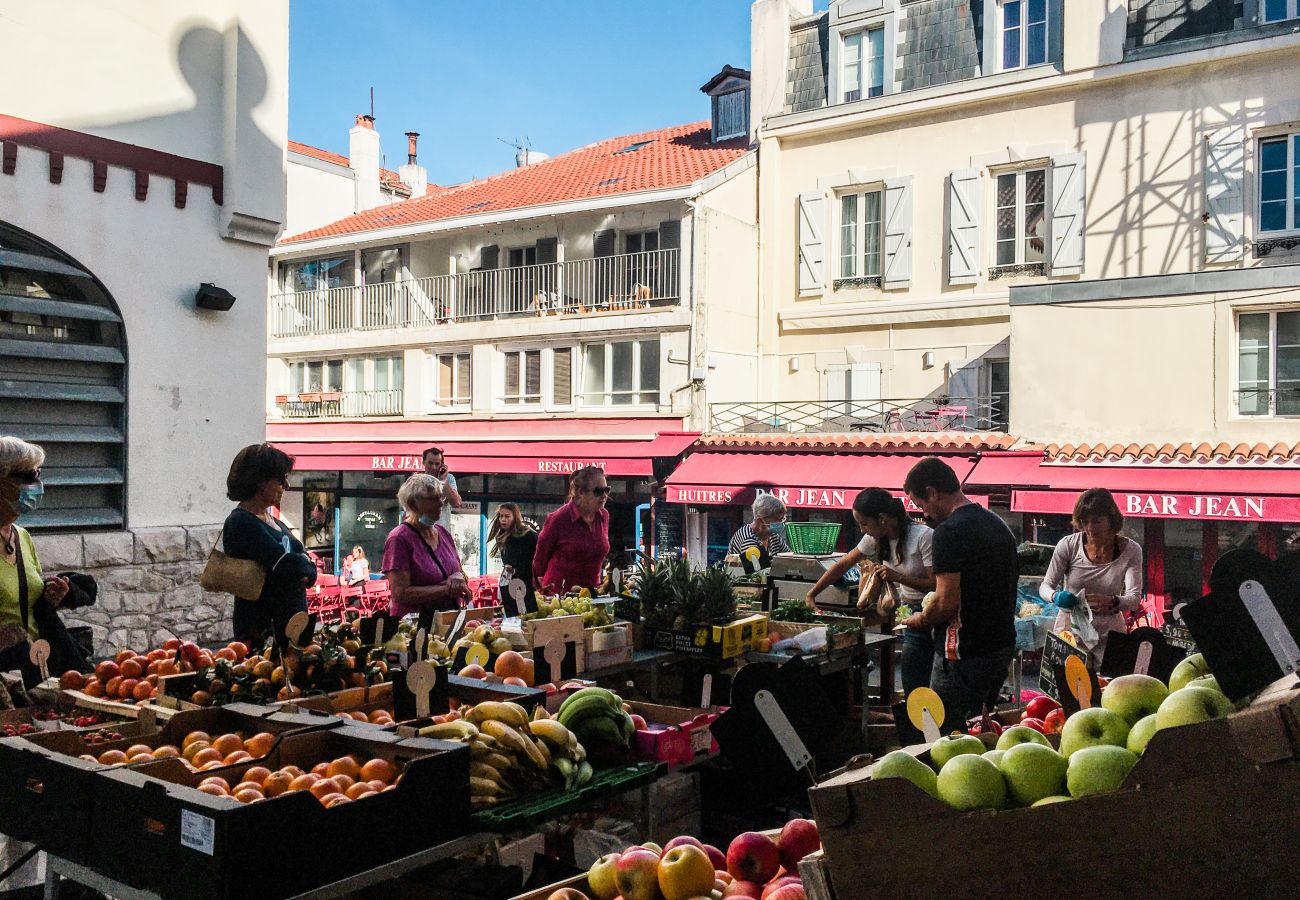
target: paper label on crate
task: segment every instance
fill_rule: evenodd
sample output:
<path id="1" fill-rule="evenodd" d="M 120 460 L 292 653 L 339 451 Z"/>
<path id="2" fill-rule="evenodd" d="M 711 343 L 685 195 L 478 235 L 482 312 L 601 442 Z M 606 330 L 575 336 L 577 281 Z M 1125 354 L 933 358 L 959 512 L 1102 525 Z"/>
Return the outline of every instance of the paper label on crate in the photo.
<path id="1" fill-rule="evenodd" d="M 693 729 L 690 734 L 692 754 L 697 754 L 709 751 L 712 745 L 712 736 L 711 729 L 707 727 Z"/>
<path id="2" fill-rule="evenodd" d="M 940 728 L 945 720 L 945 711 L 943 703 L 937 692 L 927 687 L 920 687 L 913 690 L 908 696 L 906 701 L 908 717 L 914 727 L 924 734 L 926 742 L 931 743 L 940 739 Z"/>
<path id="3" fill-rule="evenodd" d="M 1092 684 L 1086 665 L 1083 660 L 1075 656 L 1070 656 L 1065 661 L 1064 667 L 1068 689 L 1078 702 L 1081 709 L 1086 709 L 1091 706 Z"/>
<path id="4" fill-rule="evenodd" d="M 446 636 L 446 642 L 448 647 L 452 646 L 464 627 L 467 615 L 467 611 L 461 608 L 458 612 Z"/>
<path id="5" fill-rule="evenodd" d="M 702 684 L 701 707 L 706 709 L 711 707 L 712 674 L 706 673 L 702 679 Z"/>
<path id="6" fill-rule="evenodd" d="M 1143 641 L 1139 646 L 1137 653 L 1134 670 L 1134 674 L 1148 674 L 1153 654 L 1153 645 L 1148 641 Z"/>
<path id="7" fill-rule="evenodd" d="M 476 664 L 485 668 L 487 667 L 491 655 L 489 649 L 481 643 L 473 643 L 466 649 L 465 658 L 466 664 Z"/>
<path id="8" fill-rule="evenodd" d="M 180 836 L 182 845 L 206 854 L 210 856 L 214 855 L 215 831 L 215 820 L 187 809 L 183 809 L 181 817 L 181 827 Z"/>
<path id="9" fill-rule="evenodd" d="M 762 688 L 754 694 L 755 707 L 771 731 L 795 770 L 801 770 L 807 767 L 812 760 L 812 756 L 771 692 Z"/>
<path id="10" fill-rule="evenodd" d="M 422 660 L 412 665 L 406 675 L 406 683 L 408 688 L 414 696 L 416 716 L 422 719 L 431 715 L 431 705 L 430 698 L 438 683 L 440 669 L 427 661 Z"/>
<path id="11" fill-rule="evenodd" d="M 1247 580 L 1240 585 L 1239 595 L 1247 611 L 1282 672 L 1287 673 L 1296 671 L 1300 664 L 1300 648 L 1262 584 L 1254 580 Z"/>

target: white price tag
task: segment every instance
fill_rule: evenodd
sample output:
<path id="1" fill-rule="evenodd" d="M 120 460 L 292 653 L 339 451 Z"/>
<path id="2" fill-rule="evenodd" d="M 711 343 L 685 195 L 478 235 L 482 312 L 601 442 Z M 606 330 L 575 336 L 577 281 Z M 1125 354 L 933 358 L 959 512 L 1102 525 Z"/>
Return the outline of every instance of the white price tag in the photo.
<path id="1" fill-rule="evenodd" d="M 711 707 L 712 674 L 705 674 L 702 679 L 702 686 L 701 707 L 707 709 Z"/>
<path id="2" fill-rule="evenodd" d="M 181 841 L 182 845 L 206 854 L 210 856 L 214 855 L 215 831 L 215 822 L 212 818 L 204 816 L 189 810 L 182 810 L 181 823 Z"/>
<path id="3" fill-rule="evenodd" d="M 1148 674 L 1153 651 L 1153 647 L 1150 641 L 1144 641 L 1139 645 L 1134 670 L 1135 674 Z"/>

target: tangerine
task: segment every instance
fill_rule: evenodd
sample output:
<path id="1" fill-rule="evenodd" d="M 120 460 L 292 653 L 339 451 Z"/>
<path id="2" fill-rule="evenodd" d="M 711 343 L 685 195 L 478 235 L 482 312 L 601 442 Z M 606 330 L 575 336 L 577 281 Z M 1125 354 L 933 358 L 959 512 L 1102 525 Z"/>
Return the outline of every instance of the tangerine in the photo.
<path id="1" fill-rule="evenodd" d="M 240 750 L 230 754 L 224 758 L 223 764 L 227 766 L 231 766 L 250 761 L 254 758 L 245 751 Z"/>
<path id="2" fill-rule="evenodd" d="M 367 783 L 371 789 L 376 792 L 379 792 L 387 788 L 384 782 L 377 780 L 372 780 Z"/>
<path id="3" fill-rule="evenodd" d="M 340 787 L 344 792 L 358 782 L 349 776 L 344 774 L 337 774 L 329 777 L 331 777 L 338 782 Z"/>
<path id="4" fill-rule="evenodd" d="M 250 803 L 260 801 L 266 799 L 260 791 L 249 788 L 235 792 L 232 797 L 242 803 Z"/>
<path id="5" fill-rule="evenodd" d="M 366 782 L 358 782 L 350 787 L 344 792 L 347 797 L 352 800 L 356 800 L 364 796 L 376 793 Z"/>
<path id="6" fill-rule="evenodd" d="M 196 741 L 211 742 L 211 736 L 206 732 L 200 730 L 196 730 L 188 733 L 183 739 L 181 744 L 182 748 L 186 748 L 192 743 Z"/>
<path id="7" fill-rule="evenodd" d="M 263 732 L 255 735 L 243 742 L 243 749 L 249 753 L 254 757 L 262 757 L 268 754 L 275 742 L 275 736 L 269 733 Z"/>
<path id="8" fill-rule="evenodd" d="M 188 759 L 191 764 L 200 768 L 205 765 L 215 762 L 219 763 L 223 760 L 223 756 L 216 748 L 209 746 L 205 746 L 194 752 Z M 187 750 L 192 749 L 197 745 L 192 745 Z"/>
<path id="9" fill-rule="evenodd" d="M 318 800 L 328 795 L 342 792 L 343 788 L 334 778 L 322 778 L 311 785 L 308 789 Z"/>
<path id="10" fill-rule="evenodd" d="M 260 794 L 263 793 L 262 783 L 245 779 L 235 786 L 232 792 L 237 794 L 244 790 L 254 790 Z"/>
<path id="11" fill-rule="evenodd" d="M 168 745 L 162 745 L 155 749 L 152 754 L 155 759 L 179 757 L 181 751 L 174 745 L 166 744 Z"/>
<path id="12" fill-rule="evenodd" d="M 397 773 L 397 769 L 392 763 L 384 759 L 376 758 L 368 761 L 360 768 L 360 779 L 367 782 L 379 781 L 386 785 L 394 779 Z"/>
<path id="13" fill-rule="evenodd" d="M 329 762 L 321 762 L 312 767 L 311 772 L 321 778 L 326 777 L 329 767 Z"/>
<path id="14" fill-rule="evenodd" d="M 140 753 L 145 753 L 152 754 L 153 748 L 145 744 L 136 744 L 131 746 L 125 751 L 128 757 L 136 755 Z"/>
<path id="15" fill-rule="evenodd" d="M 224 757 L 234 753 L 245 749 L 243 740 L 236 734 L 222 734 L 212 741 L 212 747 L 216 750 Z"/>
<path id="16" fill-rule="evenodd" d="M 342 756 L 329 763 L 327 769 L 327 776 L 345 775 L 349 777 L 354 781 L 359 777 L 361 769 L 356 760 L 349 756 Z"/>
<path id="17" fill-rule="evenodd" d="M 127 756 L 122 750 L 109 750 L 101 754 L 98 758 L 99 763 L 105 765 L 120 765 L 125 763 L 129 760 Z"/>
<path id="18" fill-rule="evenodd" d="M 299 791 L 308 790 L 316 783 L 321 780 L 320 776 L 313 773 L 305 773 L 294 777 L 289 786 L 289 791 Z"/>
<path id="19" fill-rule="evenodd" d="M 220 760 L 213 760 L 204 763 L 198 767 L 198 771 L 207 771 L 225 767 L 224 762 Z"/>
<path id="20" fill-rule="evenodd" d="M 523 656 L 515 650 L 507 650 L 497 657 L 493 670 L 495 674 L 504 677 L 518 677 L 522 675 L 525 669 Z"/>
<path id="21" fill-rule="evenodd" d="M 328 808 L 352 802 L 351 800 L 343 794 L 336 793 L 319 799 L 326 808 Z"/>
<path id="22" fill-rule="evenodd" d="M 154 758 L 152 753 L 141 753 L 133 755 L 129 755 L 127 761 L 132 764 L 135 764 L 152 761 Z"/>
<path id="23" fill-rule="evenodd" d="M 290 789 L 294 779 L 291 775 L 282 771 L 269 774 L 262 783 L 262 788 L 266 797 L 274 797 L 284 793 Z"/>
<path id="24" fill-rule="evenodd" d="M 254 781 L 260 784 L 264 782 L 272 773 L 270 769 L 264 766 L 253 766 L 245 770 L 243 776 L 243 780 L 248 781 Z"/>
<path id="25" fill-rule="evenodd" d="M 198 791 L 215 796 L 229 797 L 229 791 L 215 784 L 200 784 L 197 788 Z"/>
<path id="26" fill-rule="evenodd" d="M 208 776 L 199 782 L 200 787 L 206 784 L 214 784 L 219 785 L 224 791 L 229 791 L 229 784 L 226 779 L 220 776 Z"/>
<path id="27" fill-rule="evenodd" d="M 289 774 L 295 778 L 305 773 L 301 768 L 295 765 L 289 765 L 287 766 L 283 766 L 279 771 Z"/>

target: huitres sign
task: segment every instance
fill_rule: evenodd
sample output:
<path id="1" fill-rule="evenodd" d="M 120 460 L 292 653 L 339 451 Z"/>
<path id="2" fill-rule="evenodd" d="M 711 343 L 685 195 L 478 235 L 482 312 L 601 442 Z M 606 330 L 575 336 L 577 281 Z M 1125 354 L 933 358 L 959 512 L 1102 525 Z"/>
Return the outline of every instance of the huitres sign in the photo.
<path id="1" fill-rule="evenodd" d="M 667 502 L 695 505 L 724 505 L 733 504 L 750 505 L 760 494 L 771 494 L 782 500 L 788 507 L 799 508 L 851 509 L 854 499 L 862 489 L 857 487 L 774 486 L 678 485 L 669 484 L 666 489 Z M 909 513 L 920 513 L 920 509 L 902 492 L 890 491 L 893 495 L 902 499 L 905 507 Z M 987 497 L 971 496 L 970 500 L 987 507 Z"/>
<path id="2" fill-rule="evenodd" d="M 1124 515 L 1136 517 L 1273 522 L 1300 522 L 1300 497 L 1205 494 L 1185 494 L 1113 492 L 1116 501 Z M 1011 510 L 1021 512 L 1071 514 L 1080 492 L 1058 491 L 1017 490 L 1013 492 Z"/>

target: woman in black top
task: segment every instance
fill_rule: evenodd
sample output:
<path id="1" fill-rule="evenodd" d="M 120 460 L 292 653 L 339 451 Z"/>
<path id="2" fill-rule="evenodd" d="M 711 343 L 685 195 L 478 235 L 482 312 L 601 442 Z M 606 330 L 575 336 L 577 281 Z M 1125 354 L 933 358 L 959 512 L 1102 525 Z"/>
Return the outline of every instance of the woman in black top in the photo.
<path id="1" fill-rule="evenodd" d="M 500 597 L 509 615 L 518 615 L 526 611 L 536 611 L 536 601 L 533 594 L 532 564 L 537 544 L 538 534 L 524 521 L 519 505 L 512 503 L 504 503 L 498 509 L 489 533 L 489 539 L 492 543 L 491 553 L 502 560 L 503 565 L 512 569 L 511 580 L 520 579 L 527 587 L 523 609 L 519 609 L 508 591 L 504 577 L 500 584 Z"/>
<path id="2" fill-rule="evenodd" d="M 302 544 L 284 523 L 270 514 L 269 507 L 279 507 L 294 460 L 282 451 L 266 443 L 244 447 L 233 460 L 227 481 L 227 495 L 239 504 L 227 517 L 223 530 L 223 551 L 231 557 L 256 561 L 268 572 L 261 595 L 257 600 L 235 599 L 233 617 L 234 637 L 254 647 L 261 646 L 268 632 L 272 631 L 282 649 L 285 645 L 285 628 L 290 616 L 307 610 L 306 588 L 315 583 L 317 570 Z"/>

